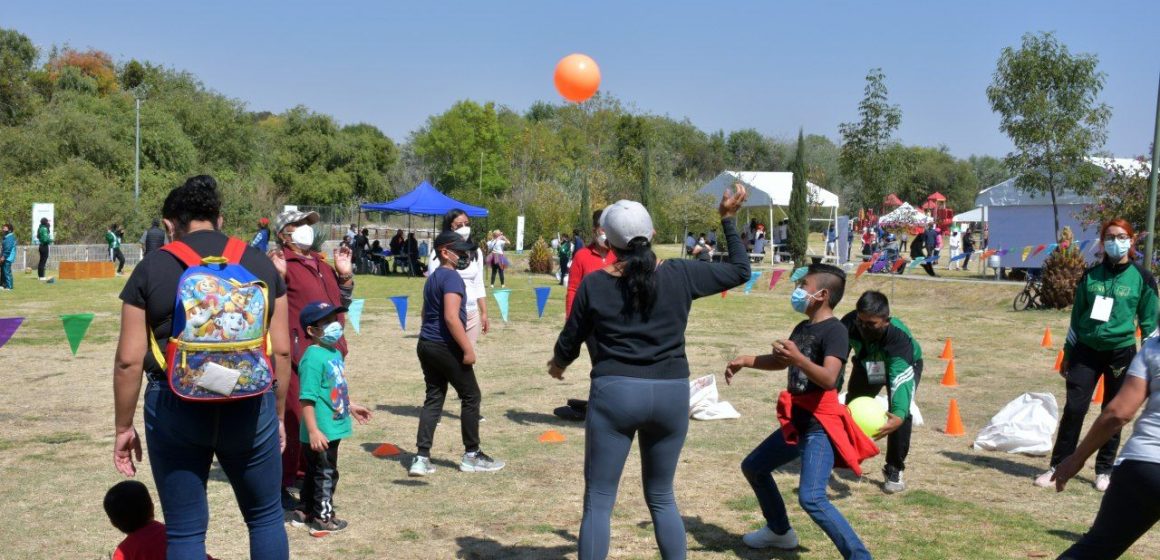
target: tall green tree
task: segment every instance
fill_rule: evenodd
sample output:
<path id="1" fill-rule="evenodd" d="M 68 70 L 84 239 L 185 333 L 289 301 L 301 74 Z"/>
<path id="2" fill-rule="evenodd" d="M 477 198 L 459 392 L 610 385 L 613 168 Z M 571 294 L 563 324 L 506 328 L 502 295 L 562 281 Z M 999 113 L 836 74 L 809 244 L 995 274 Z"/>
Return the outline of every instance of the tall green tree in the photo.
<path id="1" fill-rule="evenodd" d="M 14 30 L 0 28 L 0 123 L 9 125 L 18 124 L 31 116 L 35 106 L 34 91 L 28 80 L 39 53 L 28 37 Z"/>
<path id="2" fill-rule="evenodd" d="M 897 153 L 888 149 L 896 143 L 892 136 L 901 123 L 901 111 L 898 106 L 889 104 L 885 76 L 880 68 L 874 68 L 867 74 L 863 100 L 858 104 L 859 121 L 844 123 L 839 126 L 842 142 L 839 166 L 842 174 L 853 180 L 855 184 L 847 193 L 848 208 L 871 208 L 878 207 L 893 185 L 899 163 L 896 157 Z"/>
<path id="3" fill-rule="evenodd" d="M 807 246 L 809 231 L 809 198 L 808 185 L 806 177 L 806 146 L 803 133 L 800 129 L 794 158 L 790 165 L 790 170 L 793 174 L 792 187 L 789 205 L 789 221 L 787 234 L 789 238 L 789 251 L 795 267 L 805 266 Z"/>
<path id="4" fill-rule="evenodd" d="M 501 128 L 495 103 L 482 104 L 467 100 L 458 102 L 443 114 L 430 117 L 425 127 L 414 134 L 411 140 L 415 153 L 430 171 L 435 185 L 468 201 L 483 203 L 485 198 L 493 199 L 509 191 L 508 153 L 508 139 Z"/>
<path id="5" fill-rule="evenodd" d="M 1021 48 L 1005 47 L 1000 55 L 991 85 L 987 89 L 987 96 L 993 110 L 1000 115 L 1000 129 L 1010 137 L 1015 148 L 1004 160 L 1009 170 L 1017 175 L 1016 188 L 1035 193 L 1049 193 L 1052 203 L 1056 238 L 1059 233 L 1057 195 L 1066 189 L 1079 193 L 1088 193 L 1102 176 L 1102 171 L 1085 160 L 1103 146 L 1106 139 L 1106 126 L 1112 112 L 1107 105 L 1098 101 L 1106 76 L 1097 69 L 1099 61 L 1095 55 L 1084 53 L 1074 54 L 1051 33 L 1028 34 L 1023 35 Z"/>

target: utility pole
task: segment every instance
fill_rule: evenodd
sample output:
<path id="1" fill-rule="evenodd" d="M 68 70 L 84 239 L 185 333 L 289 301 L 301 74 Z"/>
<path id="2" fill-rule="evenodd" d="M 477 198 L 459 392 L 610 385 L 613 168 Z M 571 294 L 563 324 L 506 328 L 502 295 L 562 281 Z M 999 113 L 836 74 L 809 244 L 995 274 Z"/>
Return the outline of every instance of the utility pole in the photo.
<path id="1" fill-rule="evenodd" d="M 483 166 L 483 158 L 484 154 L 481 149 L 480 157 L 479 178 L 480 201 L 481 205 L 483 202 L 482 180 Z"/>
<path id="2" fill-rule="evenodd" d="M 139 210 L 140 180 L 140 146 L 141 142 L 140 125 L 140 115 L 141 101 L 145 97 L 148 87 L 144 84 L 140 84 L 130 90 L 135 99 L 135 139 L 134 192 L 135 212 Z"/>
<path id="3" fill-rule="evenodd" d="M 1156 222 L 1158 177 L 1156 168 L 1160 154 L 1160 86 L 1158 86 L 1158 95 L 1156 115 L 1156 122 L 1154 130 L 1153 150 L 1150 173 L 1149 203 L 1146 226 L 1148 234 L 1145 244 L 1145 268 L 1150 270 L 1153 263 L 1153 256 Z"/>

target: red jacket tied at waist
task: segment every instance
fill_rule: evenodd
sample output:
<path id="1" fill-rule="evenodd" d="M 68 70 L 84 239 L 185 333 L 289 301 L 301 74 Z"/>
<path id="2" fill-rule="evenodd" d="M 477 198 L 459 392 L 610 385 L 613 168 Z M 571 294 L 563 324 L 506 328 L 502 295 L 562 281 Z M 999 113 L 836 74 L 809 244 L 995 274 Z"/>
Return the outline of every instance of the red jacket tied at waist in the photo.
<path id="1" fill-rule="evenodd" d="M 810 411 L 822 426 L 836 449 L 835 467 L 851 469 L 857 477 L 863 474 L 859 463 L 878 454 L 879 450 L 875 443 L 857 426 L 848 410 L 838 399 L 836 389 L 799 395 L 791 395 L 787 390 L 778 395 L 777 414 L 786 443 L 796 444 L 798 440 L 798 432 L 792 421 L 792 411 L 794 406 Z"/>

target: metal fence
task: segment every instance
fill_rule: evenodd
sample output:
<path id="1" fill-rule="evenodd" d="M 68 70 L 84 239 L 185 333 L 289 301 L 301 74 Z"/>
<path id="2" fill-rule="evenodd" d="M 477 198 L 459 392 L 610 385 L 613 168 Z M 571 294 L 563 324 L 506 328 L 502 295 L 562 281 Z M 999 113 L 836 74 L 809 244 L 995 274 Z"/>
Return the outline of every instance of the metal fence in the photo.
<path id="1" fill-rule="evenodd" d="M 107 245 L 50 245 L 47 269 L 58 270 L 60 261 L 89 261 L 93 262 L 110 261 L 110 252 Z M 16 258 L 13 262 L 13 270 L 20 271 L 27 269 L 35 269 L 39 261 L 39 246 L 35 245 L 17 246 Z M 135 266 L 142 259 L 142 248 L 141 244 L 122 244 L 121 249 L 126 261 L 126 266 Z"/>

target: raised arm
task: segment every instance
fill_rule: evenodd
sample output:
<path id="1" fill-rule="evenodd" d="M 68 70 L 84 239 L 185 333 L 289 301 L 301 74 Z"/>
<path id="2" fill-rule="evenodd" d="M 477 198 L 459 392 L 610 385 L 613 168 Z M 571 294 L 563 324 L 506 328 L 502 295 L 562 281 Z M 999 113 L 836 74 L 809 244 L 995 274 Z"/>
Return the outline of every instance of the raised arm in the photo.
<path id="1" fill-rule="evenodd" d="M 719 207 L 719 212 L 729 254 L 729 263 L 707 263 L 694 261 L 687 263 L 686 270 L 693 299 L 717 293 L 743 284 L 749 279 L 750 271 L 748 252 L 740 239 L 736 226 L 736 213 L 748 196 L 744 185 L 739 182 L 723 194 Z"/>

